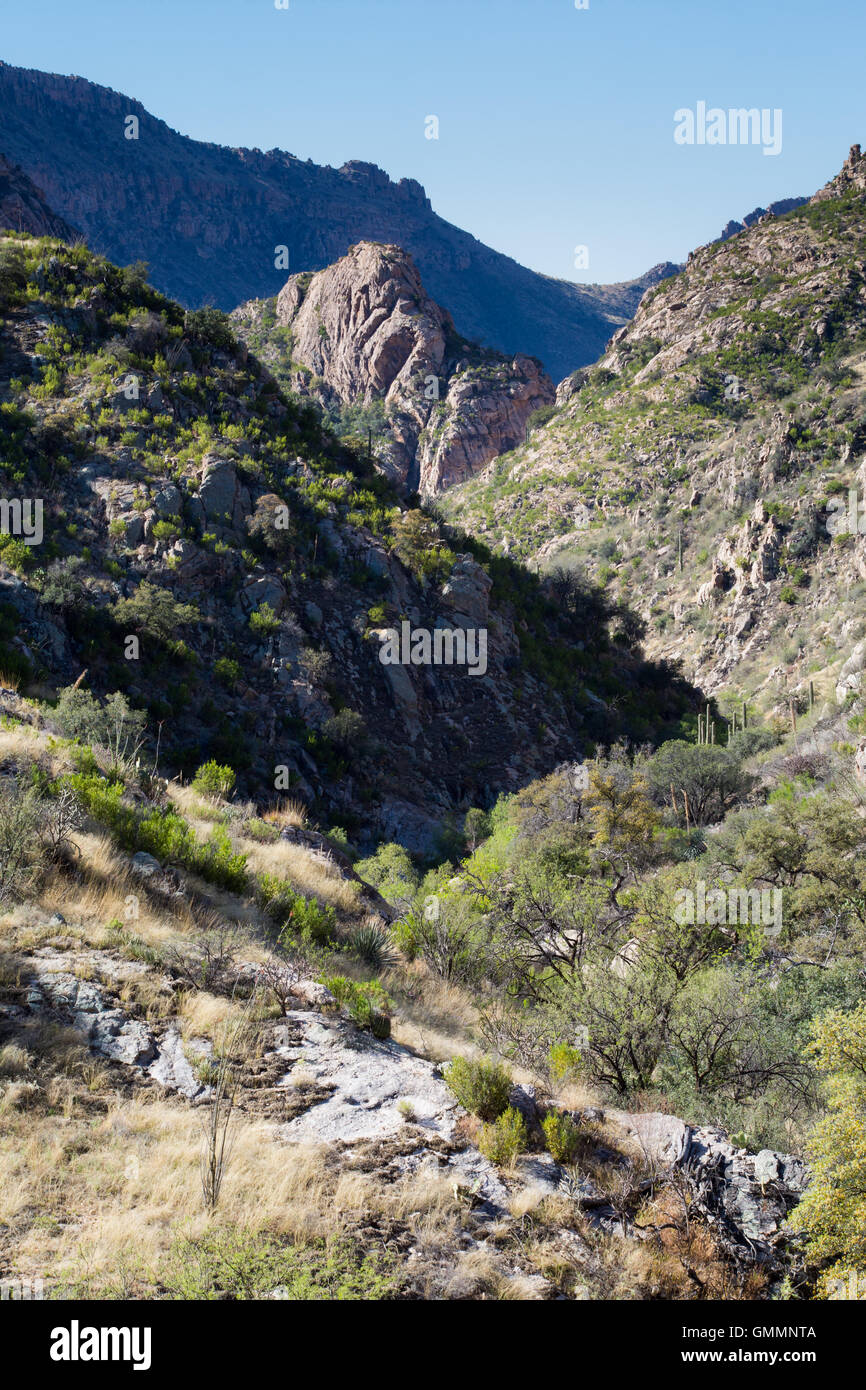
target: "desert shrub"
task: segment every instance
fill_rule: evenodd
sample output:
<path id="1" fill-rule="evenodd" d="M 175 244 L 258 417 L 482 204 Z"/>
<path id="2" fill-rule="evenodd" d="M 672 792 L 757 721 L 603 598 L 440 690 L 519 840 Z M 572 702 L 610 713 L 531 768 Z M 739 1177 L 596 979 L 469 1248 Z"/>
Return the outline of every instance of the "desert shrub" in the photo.
<path id="1" fill-rule="evenodd" d="M 729 747 L 731 752 L 743 761 L 757 753 L 769 750 L 777 745 L 779 741 L 778 735 L 771 730 L 760 728 L 748 728 L 739 730 L 732 738 Z"/>
<path id="2" fill-rule="evenodd" d="M 113 615 L 118 624 L 131 626 L 163 643 L 170 643 L 177 628 L 198 621 L 199 614 L 195 606 L 178 602 L 169 590 L 163 589 L 143 581 L 129 598 L 120 599 L 114 604 Z"/>
<path id="3" fill-rule="evenodd" d="M 501 1165 L 507 1165 L 513 1162 L 517 1155 L 527 1147 L 528 1139 L 525 1122 L 520 1112 L 509 1106 L 494 1122 L 484 1125 L 478 1140 L 478 1147 L 482 1154 L 492 1162 Z"/>
<path id="4" fill-rule="evenodd" d="M 85 563 L 80 556 L 72 556 L 67 558 L 54 560 L 47 567 L 40 591 L 40 596 L 43 603 L 68 611 L 77 606 L 83 598 L 84 588 L 78 572 Z"/>
<path id="5" fill-rule="evenodd" d="M 330 905 L 322 905 L 314 898 L 307 898 L 296 891 L 290 883 L 276 875 L 264 873 L 259 876 L 256 886 L 256 896 L 258 902 L 280 929 L 281 940 L 303 939 L 318 945 L 325 945 L 333 939 L 336 929 L 336 918 L 334 910 Z"/>
<path id="6" fill-rule="evenodd" d="M 310 646 L 304 646 L 300 652 L 299 659 L 301 668 L 309 682 L 315 686 L 322 686 L 334 677 L 334 663 L 332 654 L 325 648 L 318 649 Z"/>
<path id="7" fill-rule="evenodd" d="M 392 1263 L 376 1254 L 366 1253 L 348 1238 L 329 1246 L 321 1242 L 305 1246 L 286 1243 L 263 1232 L 235 1227 L 211 1227 L 197 1236 L 180 1236 L 155 1275 L 171 1299 L 188 1301 L 215 1300 L 247 1300 L 277 1297 L 295 1301 L 369 1301 L 393 1298 L 399 1283 Z"/>
<path id="8" fill-rule="evenodd" d="M 242 671 L 239 663 L 233 659 L 224 657 L 218 659 L 214 665 L 214 676 L 224 686 L 231 690 L 237 684 L 241 677 Z"/>
<path id="9" fill-rule="evenodd" d="M 236 779 L 233 769 L 225 765 L 220 765 L 214 759 L 198 767 L 192 782 L 192 787 L 197 793 L 214 799 L 219 798 L 227 799 L 233 791 Z"/>
<path id="10" fill-rule="evenodd" d="M 359 983 L 340 975 L 326 975 L 321 978 L 321 983 L 332 992 L 339 1005 L 346 1010 L 357 1027 L 370 1031 L 377 1038 L 383 1039 L 389 1037 L 391 1028 L 389 1012 L 391 1000 L 377 980 Z"/>
<path id="11" fill-rule="evenodd" d="M 279 630 L 280 620 L 272 606 L 265 602 L 250 614 L 249 625 L 252 632 L 256 635 L 262 637 L 267 637 Z"/>
<path id="12" fill-rule="evenodd" d="M 866 1277 L 866 1127 L 866 1005 L 861 1003 L 851 1011 L 833 1010 L 816 1019 L 809 1051 L 827 1080 L 828 1114 L 818 1122 L 811 1136 L 812 1182 L 792 1216 L 792 1225 L 806 1234 L 809 1256 L 815 1264 L 824 1266 L 819 1285 L 820 1297 L 832 1297 L 840 1280 L 845 1288 L 850 1271 Z"/>
<path id="13" fill-rule="evenodd" d="M 720 746 L 692 744 L 682 740 L 673 740 L 663 744 L 649 761 L 647 773 L 650 786 L 658 801 L 669 802 L 671 784 L 678 795 L 684 790 L 688 797 L 690 818 L 693 824 L 702 825 L 712 824 L 722 819 L 729 808 L 747 793 L 754 781 L 743 769 L 737 752 Z"/>
<path id="14" fill-rule="evenodd" d="M 580 1072 L 583 1060 L 581 1050 L 569 1044 L 560 1042 L 552 1045 L 549 1050 L 547 1064 L 549 1075 L 554 1082 L 562 1082 L 576 1075 Z"/>
<path id="15" fill-rule="evenodd" d="M 421 906 L 414 906 L 393 926 L 394 943 L 411 959 L 421 956 L 441 978 L 451 983 L 466 985 L 477 983 L 483 976 L 488 963 L 489 943 L 473 902 L 468 896 L 441 897 L 434 894 Z"/>
<path id="16" fill-rule="evenodd" d="M 347 943 L 350 952 L 372 968 L 380 971 L 388 968 L 396 963 L 396 956 L 389 932 L 384 928 L 373 923 L 365 923 L 350 932 Z"/>
<path id="17" fill-rule="evenodd" d="M 39 882 L 45 860 L 45 854 L 40 833 L 42 824 L 43 808 L 37 792 L 33 788 L 22 789 L 15 785 L 0 784 L 0 903 L 11 903 L 25 898 Z"/>
<path id="18" fill-rule="evenodd" d="M 340 752 L 347 754 L 353 751 L 358 751 L 364 746 L 366 735 L 366 725 L 362 716 L 356 711 L 346 708 L 326 720 L 322 728 L 322 733 Z"/>
<path id="19" fill-rule="evenodd" d="M 123 800 L 123 790 L 121 784 L 93 774 L 72 774 L 66 780 L 86 810 L 109 829 L 123 848 L 133 851 L 144 850 L 164 862 L 179 864 L 199 874 L 209 881 L 235 892 L 245 892 L 250 888 L 245 856 L 234 852 L 228 835 L 223 827 L 216 827 L 209 841 L 200 844 L 188 823 L 171 807 L 155 807 L 144 814 Z"/>
<path id="20" fill-rule="evenodd" d="M 205 307 L 185 312 L 184 329 L 187 334 L 196 341 L 225 352 L 232 352 L 236 347 L 236 342 L 232 328 L 231 321 L 226 313 L 212 306 Z"/>
<path id="21" fill-rule="evenodd" d="M 565 1112 L 550 1110 L 542 1121 L 542 1125 L 548 1150 L 556 1161 L 560 1163 L 569 1164 L 573 1162 L 579 1145 L 579 1130 L 572 1118 Z"/>
<path id="22" fill-rule="evenodd" d="M 443 1072 L 444 1079 L 457 1100 L 465 1109 L 487 1121 L 495 1121 L 507 1107 L 512 1085 L 511 1077 L 506 1067 L 499 1063 L 486 1059 L 473 1059 L 459 1056 L 452 1059 Z"/>
<path id="23" fill-rule="evenodd" d="M 419 875 L 407 851 L 400 844 L 386 843 L 379 846 L 373 855 L 356 863 L 356 870 L 363 880 L 374 887 L 391 903 L 405 901 L 407 907 L 417 891 L 420 882 Z"/>
<path id="24" fill-rule="evenodd" d="M 53 719 L 62 734 L 88 745 L 107 748 L 113 769 L 125 769 L 134 764 L 142 748 L 146 727 L 146 714 L 132 708 L 122 693 L 114 692 L 102 703 L 86 689 L 67 687 L 60 691 Z"/>

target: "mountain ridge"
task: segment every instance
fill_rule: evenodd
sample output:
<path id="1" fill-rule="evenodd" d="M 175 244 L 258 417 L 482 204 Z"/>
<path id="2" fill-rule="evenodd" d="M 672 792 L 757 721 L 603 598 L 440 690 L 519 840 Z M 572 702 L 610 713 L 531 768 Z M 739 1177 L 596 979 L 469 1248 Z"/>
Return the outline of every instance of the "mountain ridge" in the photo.
<path id="1" fill-rule="evenodd" d="M 416 258 L 430 293 L 448 308 L 462 333 L 507 353 L 522 352 L 539 357 L 555 380 L 596 357 L 613 331 L 630 317 L 647 287 L 656 282 L 666 267 L 655 267 L 633 281 L 608 286 L 584 286 L 533 272 L 434 214 L 421 183 L 405 178 L 396 183 L 373 164 L 351 160 L 337 170 L 278 151 L 236 149 L 195 141 L 174 131 L 133 99 L 83 79 L 0 65 L 0 148 L 44 190 L 50 206 L 80 229 L 91 245 L 120 263 L 146 259 L 156 286 L 190 307 L 210 301 L 227 310 L 249 299 L 277 294 L 286 276 L 275 268 L 275 247 L 288 246 L 290 272 L 318 270 L 340 258 L 354 242 L 366 239 L 400 244 Z M 128 116 L 138 121 L 137 139 L 124 138 Z"/>

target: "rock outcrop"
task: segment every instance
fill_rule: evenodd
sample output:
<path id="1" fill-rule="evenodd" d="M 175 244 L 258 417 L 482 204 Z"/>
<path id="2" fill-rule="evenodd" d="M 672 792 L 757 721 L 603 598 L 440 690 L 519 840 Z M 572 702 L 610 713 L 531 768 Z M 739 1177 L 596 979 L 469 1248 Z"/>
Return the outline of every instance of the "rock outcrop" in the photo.
<path id="1" fill-rule="evenodd" d="M 323 405 L 369 405 L 384 402 L 386 433 L 375 452 L 390 476 L 408 490 L 430 495 L 472 476 L 496 456 L 523 442 L 531 413 L 554 402 L 554 387 L 537 360 L 522 353 L 511 359 L 460 339 L 449 313 L 428 296 L 413 258 L 396 246 L 362 242 L 333 265 L 315 275 L 293 274 L 276 298 L 274 337 L 254 337 L 256 349 L 269 365 L 281 367 L 294 393 L 316 396 Z M 240 332 L 260 333 L 264 307 L 256 301 L 237 310 L 233 316 Z"/>
<path id="2" fill-rule="evenodd" d="M 29 233 L 36 236 L 53 236 L 65 241 L 73 240 L 75 233 L 68 223 L 53 211 L 42 192 L 23 171 L 0 154 L 0 227 Z"/>

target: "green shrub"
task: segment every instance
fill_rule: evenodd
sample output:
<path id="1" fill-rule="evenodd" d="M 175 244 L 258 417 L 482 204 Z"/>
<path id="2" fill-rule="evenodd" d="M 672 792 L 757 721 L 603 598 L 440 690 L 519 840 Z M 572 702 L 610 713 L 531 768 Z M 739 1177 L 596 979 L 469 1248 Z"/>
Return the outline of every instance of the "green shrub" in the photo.
<path id="1" fill-rule="evenodd" d="M 556 1082 L 561 1082 L 578 1074 L 582 1064 L 582 1054 L 580 1050 L 566 1043 L 556 1043 L 551 1046 L 548 1055 L 548 1069 L 551 1079 Z"/>
<path id="2" fill-rule="evenodd" d="M 87 811 L 108 828 L 123 848 L 134 852 L 142 849 L 164 862 L 180 864 L 219 886 L 238 893 L 249 890 L 249 877 L 246 866 L 246 856 L 234 853 L 227 833 L 223 827 L 216 827 L 209 841 L 200 844 L 192 828 L 172 807 L 155 807 L 144 814 L 134 806 L 123 801 L 123 788 L 120 783 L 97 775 L 84 773 L 71 775 L 65 779 Z"/>
<path id="3" fill-rule="evenodd" d="M 272 606 L 267 603 L 264 603 L 250 614 L 249 625 L 252 632 L 259 636 L 270 636 L 280 628 L 280 621 Z"/>
<path id="4" fill-rule="evenodd" d="M 389 1011 L 392 1002 L 378 981 L 358 983 L 342 975 L 324 975 L 320 982 L 331 991 L 340 1006 L 346 1009 L 356 1026 L 369 1031 L 376 1037 L 382 1039 L 390 1037 L 391 1025 Z"/>
<path id="5" fill-rule="evenodd" d="M 0 786 L 0 903 L 12 903 L 26 898 L 39 882 L 46 857 L 40 833 L 43 820 L 41 799 L 34 788 L 21 789 L 13 784 Z"/>
<path id="6" fill-rule="evenodd" d="M 542 1123 L 548 1150 L 557 1162 L 568 1164 L 574 1161 L 579 1142 L 579 1131 L 571 1116 L 564 1112 L 550 1110 L 544 1118 Z"/>
<path id="7" fill-rule="evenodd" d="M 274 1295 L 293 1301 L 368 1301 L 393 1298 L 399 1281 L 391 1262 L 377 1254 L 364 1252 L 359 1245 L 347 1239 L 328 1246 L 319 1242 L 307 1246 L 284 1243 L 266 1233 L 235 1227 L 211 1227 L 199 1235 L 179 1237 L 157 1273 L 170 1298 L 184 1301 L 264 1299 Z"/>
<path id="8" fill-rule="evenodd" d="M 488 1059 L 472 1059 L 458 1056 L 453 1059 L 443 1071 L 445 1081 L 457 1100 L 465 1109 L 487 1121 L 495 1121 L 507 1107 L 512 1084 L 510 1074 L 505 1066 Z"/>
<path id="9" fill-rule="evenodd" d="M 333 940 L 336 929 L 336 918 L 334 910 L 330 905 L 322 905 L 314 898 L 307 898 L 297 892 L 289 882 L 275 875 L 266 873 L 259 876 L 256 888 L 257 902 L 281 929 L 281 937 L 301 939 L 320 946 L 326 945 Z"/>
<path id="10" fill-rule="evenodd" d="M 66 737 L 77 739 L 85 745 L 106 747 L 110 755 L 112 766 L 116 769 L 129 768 L 136 760 L 142 748 L 146 726 L 146 715 L 132 708 L 123 694 L 115 690 L 103 704 L 88 691 L 82 688 L 66 687 L 60 692 L 53 718 L 60 732 Z"/>
<path id="11" fill-rule="evenodd" d="M 478 1140 L 478 1147 L 482 1154 L 492 1162 L 501 1165 L 510 1164 L 518 1154 L 526 1148 L 528 1141 L 527 1130 L 521 1113 L 512 1107 L 508 1107 L 493 1123 L 484 1125 Z"/>
<path id="12" fill-rule="evenodd" d="M 194 605 L 179 603 L 169 590 L 163 589 L 143 581 L 131 597 L 118 600 L 114 605 L 113 616 L 122 627 L 128 625 L 166 644 L 172 641 L 177 628 L 197 621 L 200 615 Z"/>
<path id="13" fill-rule="evenodd" d="M 227 800 L 234 788 L 236 777 L 234 771 L 229 767 L 212 760 L 199 767 L 192 782 L 193 789 L 201 795 L 205 795 L 214 799 L 221 797 Z"/>
<path id="14" fill-rule="evenodd" d="M 234 659 L 224 657 L 218 659 L 214 665 L 214 677 L 230 690 L 239 682 L 242 673 L 240 664 Z"/>

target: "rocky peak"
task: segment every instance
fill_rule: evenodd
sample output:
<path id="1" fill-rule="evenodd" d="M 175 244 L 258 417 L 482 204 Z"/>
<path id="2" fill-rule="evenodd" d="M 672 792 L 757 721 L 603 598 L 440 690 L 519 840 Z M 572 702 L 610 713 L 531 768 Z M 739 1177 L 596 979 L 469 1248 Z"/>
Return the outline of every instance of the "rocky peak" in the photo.
<path id="1" fill-rule="evenodd" d="M 292 275 L 276 299 L 276 324 L 292 329 L 292 356 L 317 374 L 346 403 L 405 392 L 414 374 L 439 371 L 445 354 L 446 337 L 455 332 L 451 317 L 427 296 L 414 260 L 397 247 L 362 241 L 336 263 L 315 275 Z"/>
<path id="2" fill-rule="evenodd" d="M 293 274 L 275 300 L 275 325 L 284 335 L 275 352 L 256 338 L 262 321 L 260 302 L 242 306 L 234 315 L 239 330 L 288 381 L 294 391 L 315 396 L 323 406 L 384 403 L 386 426 L 376 451 L 383 467 L 398 485 L 430 495 L 474 475 L 498 455 L 523 442 L 531 413 L 554 402 L 554 388 L 537 359 L 521 353 L 511 358 L 460 338 L 449 312 L 429 297 L 413 258 L 398 246 L 362 241 L 333 265 L 316 274 Z"/>
<path id="3" fill-rule="evenodd" d="M 866 157 L 861 150 L 861 145 L 858 143 L 851 146 L 848 156 L 839 174 L 813 196 L 811 202 L 816 203 L 840 196 L 854 189 L 866 193 Z"/>

